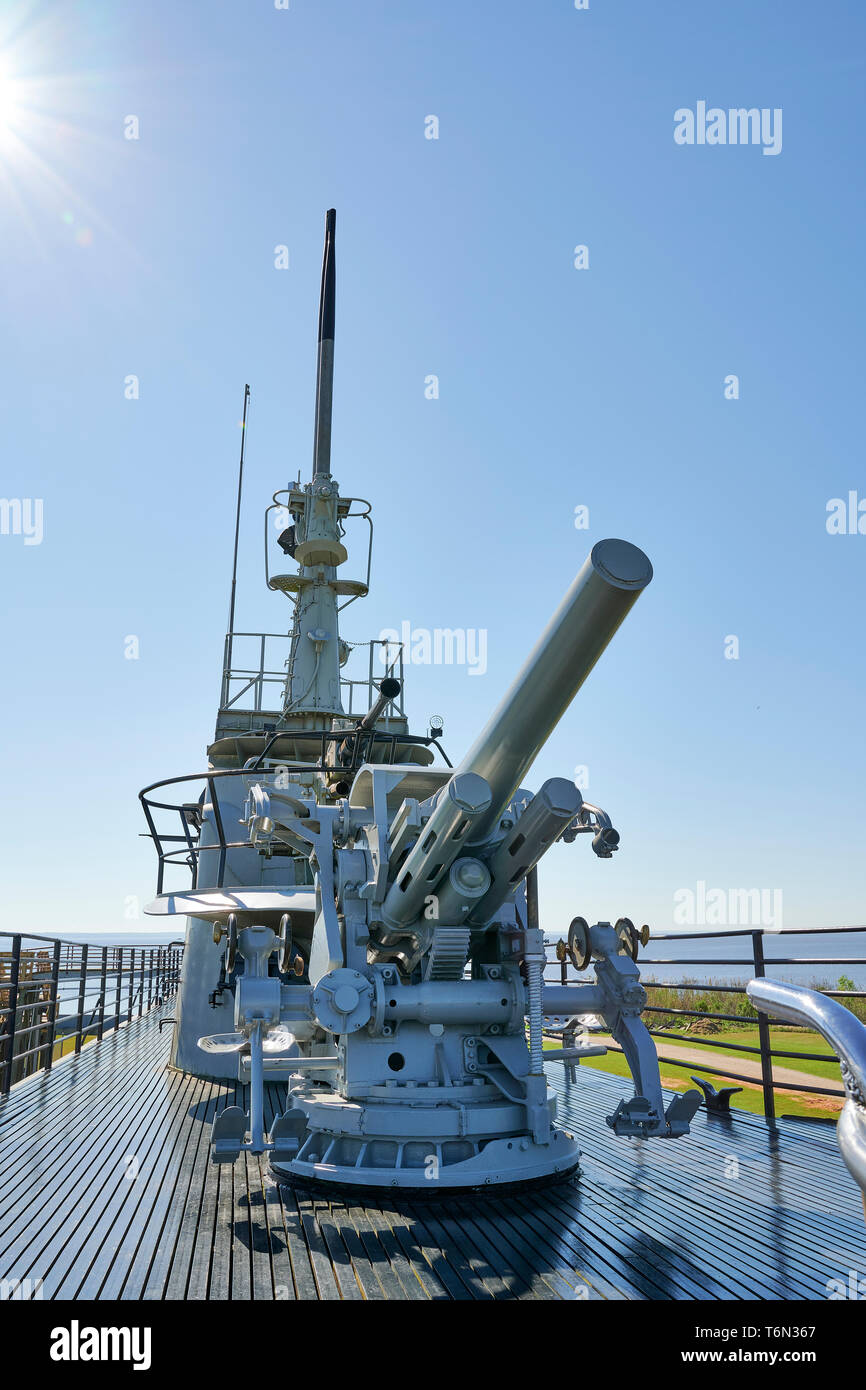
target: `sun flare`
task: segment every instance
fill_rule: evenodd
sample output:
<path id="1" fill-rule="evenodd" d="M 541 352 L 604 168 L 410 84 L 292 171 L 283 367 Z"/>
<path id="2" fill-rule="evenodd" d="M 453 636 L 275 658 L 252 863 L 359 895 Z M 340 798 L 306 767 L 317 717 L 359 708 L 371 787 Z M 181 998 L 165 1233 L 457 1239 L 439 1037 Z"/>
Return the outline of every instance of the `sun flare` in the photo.
<path id="1" fill-rule="evenodd" d="M 20 85 L 7 65 L 0 63 L 0 140 L 13 134 L 21 115 L 21 98 Z"/>
<path id="2" fill-rule="evenodd" d="M 17 235 L 43 256 L 58 236 L 83 249 L 94 244 L 96 227 L 111 234 L 110 228 L 93 203 L 94 187 L 102 194 L 106 154 L 119 143 L 100 128 L 100 95 L 104 90 L 105 76 L 95 69 L 67 67 L 65 41 L 68 32 L 56 11 L 36 22 L 2 33 L 2 4 L 0 0 L 0 234 L 6 238 Z"/>

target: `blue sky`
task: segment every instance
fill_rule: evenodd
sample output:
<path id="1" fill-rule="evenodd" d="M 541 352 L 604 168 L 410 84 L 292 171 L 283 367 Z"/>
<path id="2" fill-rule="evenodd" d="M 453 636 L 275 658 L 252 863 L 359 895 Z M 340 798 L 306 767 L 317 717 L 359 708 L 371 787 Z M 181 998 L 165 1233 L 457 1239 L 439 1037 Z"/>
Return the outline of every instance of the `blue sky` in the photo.
<path id="1" fill-rule="evenodd" d="M 135 794 L 147 781 L 202 768 L 214 721 L 227 608 L 242 387 L 252 384 L 238 625 L 277 631 L 289 608 L 262 584 L 261 516 L 273 490 L 310 467 L 317 299 L 324 209 L 337 207 L 338 298 L 333 469 L 344 490 L 372 500 L 376 525 L 372 597 L 348 610 L 344 636 L 360 640 L 401 624 L 487 630 L 488 673 L 435 665 L 410 670 L 406 698 L 418 730 L 441 711 L 452 761 L 470 744 L 596 539 L 621 534 L 649 552 L 656 576 L 556 732 L 529 780 L 589 767 L 588 797 L 610 810 L 623 844 L 612 862 L 595 861 L 585 840 L 553 851 L 541 872 L 544 927 L 558 933 L 575 913 L 671 928 L 677 892 L 696 888 L 781 890 L 786 927 L 864 923 L 864 535 L 828 535 L 827 501 L 866 493 L 862 440 L 864 9 L 857 3 L 691 6 L 639 2 L 423 4 L 293 0 L 287 12 L 266 1 L 12 3 L 0 18 L 0 279 L 3 496 L 44 500 L 43 543 L 2 534 L 4 791 L 0 813 L 7 925 L 32 930 L 143 930 L 124 915 L 129 899 L 149 900 L 154 868 Z M 783 147 L 676 145 L 674 111 L 698 105 L 782 109 Z M 346 573 L 363 575 L 361 532 Z M 589 269 L 574 269 L 575 245 L 589 247 Z M 739 376 L 740 399 L 725 400 L 725 377 Z M 289 247 L 289 270 L 274 268 L 275 246 Z M 123 658 L 127 635 L 139 637 L 139 660 Z M 739 660 L 724 659 L 727 636 L 739 638 Z M 127 116 L 138 116 L 139 139 L 123 138 Z M 578 505 L 589 507 L 589 530 L 573 526 Z M 424 398 L 428 375 L 439 376 L 439 399 Z M 124 398 L 128 375 L 139 377 L 139 399 Z M 425 139 L 427 116 L 439 117 L 439 139 Z"/>

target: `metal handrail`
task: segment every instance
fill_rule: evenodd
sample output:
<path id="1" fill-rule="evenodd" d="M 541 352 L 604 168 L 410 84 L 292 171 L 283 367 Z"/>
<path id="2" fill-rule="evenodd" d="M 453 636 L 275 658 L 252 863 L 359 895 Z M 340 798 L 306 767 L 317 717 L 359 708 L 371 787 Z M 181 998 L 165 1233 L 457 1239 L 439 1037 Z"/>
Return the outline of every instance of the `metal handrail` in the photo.
<path id="1" fill-rule="evenodd" d="M 750 957 L 719 957 L 713 960 L 676 957 L 646 961 L 647 966 L 698 965 L 704 967 L 737 965 L 752 968 L 754 985 L 761 985 L 766 978 L 766 969 L 775 965 L 866 965 L 866 957 L 764 957 L 764 940 L 780 936 L 866 932 L 864 927 L 818 928 L 804 932 L 785 929 L 769 932 L 762 928 L 733 929 L 716 932 L 675 933 L 654 935 L 652 941 L 714 940 L 728 938 L 749 938 L 753 949 Z M 765 1116 L 774 1120 L 776 1113 L 775 1093 L 778 1089 L 822 1096 L 842 1096 L 842 1089 L 774 1080 L 773 1058 L 812 1061 L 835 1060 L 834 1055 L 777 1049 L 772 1046 L 770 1019 L 759 1009 L 754 1020 L 757 1030 L 757 1048 L 696 1036 L 688 1038 L 689 1045 L 714 1050 L 726 1049 L 752 1053 L 760 1059 L 762 1096 Z M 645 989 L 698 990 L 702 993 L 727 993 L 750 998 L 751 984 L 722 985 L 683 980 L 676 982 L 642 980 Z M 678 1015 L 700 1019 L 748 1022 L 743 1016 L 717 1013 L 706 1010 L 686 1010 L 647 1004 L 644 1014 Z M 837 999 L 866 999 L 866 990 L 837 990 L 829 989 L 811 992 L 831 1003 Z M 753 1085 L 755 1077 L 702 1065 L 700 1071 Z M 683 1040 L 683 1035 L 648 1026 L 648 1031 L 655 1037 Z M 691 1070 L 696 1064 L 665 1056 L 664 1065 Z M 562 984 L 568 983 L 568 962 L 556 962 Z M 855 1015 L 841 1005 L 833 1004 L 861 1027 Z"/>
<path id="2" fill-rule="evenodd" d="M 285 659 L 282 670 L 270 669 L 267 664 L 267 643 L 274 639 L 290 648 L 298 629 L 292 628 L 287 633 L 255 632 L 236 632 L 225 636 L 220 703 L 220 712 L 235 708 L 237 713 L 249 713 L 249 708 L 237 709 L 237 703 L 248 690 L 254 690 L 252 713 L 264 714 L 264 687 L 268 684 L 281 685 L 285 694 L 278 704 L 283 705 L 289 674 L 288 669 L 289 657 Z M 395 708 L 400 717 L 405 717 L 403 643 L 390 643 L 384 638 L 373 638 L 358 642 L 345 642 L 346 647 L 352 652 L 369 646 L 369 668 L 366 677 L 339 675 L 341 694 L 348 694 L 347 716 L 353 717 L 354 690 L 357 686 L 366 692 L 366 710 L 375 698 L 376 680 L 373 670 L 375 647 L 397 647 L 396 654 L 383 674 L 389 674 L 396 666 L 401 684 L 401 691 L 395 701 Z M 234 665 L 232 660 L 233 642 L 237 639 L 256 639 L 259 645 L 257 665 Z M 245 684 L 233 693 L 231 684 L 246 680 Z"/>
<path id="3" fill-rule="evenodd" d="M 847 1166 L 862 1189 L 866 1192 L 866 1028 L 848 1009 L 814 990 L 780 981 L 758 979 L 748 983 L 747 993 L 755 1007 L 765 1013 L 818 1031 L 827 1041 L 839 1058 L 846 1095 L 846 1102 L 837 1127 L 838 1142 Z"/>
<path id="4" fill-rule="evenodd" d="M 371 729 L 347 728 L 339 730 L 271 730 L 260 753 L 245 767 L 205 771 L 171 777 L 150 784 L 139 792 L 139 798 L 158 858 L 157 894 L 163 893 L 165 865 L 186 866 L 191 870 L 191 889 L 198 887 L 199 856 L 203 852 L 219 851 L 216 888 L 223 888 L 228 849 L 251 848 L 249 838 L 227 841 L 217 787 L 218 779 L 248 776 L 264 771 L 262 765 L 275 741 L 291 733 L 320 743 L 319 761 L 280 763 L 280 768 L 288 773 L 297 772 L 326 771 L 330 774 L 352 774 L 375 753 L 377 763 L 393 764 L 398 746 L 407 744 L 435 748 L 448 768 L 452 765 L 436 737 Z M 217 842 L 212 845 L 200 846 L 200 827 L 190 824 L 187 814 L 194 803 L 157 801 L 149 793 L 174 785 L 204 781 L 213 811 Z M 159 830 L 153 817 L 156 810 L 179 814 L 182 833 L 178 835 Z M 331 742 L 349 750 L 348 755 L 330 763 L 326 762 L 328 746 Z M 166 849 L 166 845 L 178 845 L 182 848 Z"/>
<path id="5" fill-rule="evenodd" d="M 84 1043 L 101 1041 L 106 1034 L 132 1021 L 137 1001 L 139 1017 L 177 992 L 183 949 L 178 943 L 126 946 L 118 942 L 95 947 L 88 943 L 38 935 L 0 931 L 0 939 L 11 942 L 9 951 L 0 951 L 0 965 L 9 962 L 8 978 L 0 978 L 0 1099 L 8 1094 L 13 1084 L 36 1072 L 53 1068 L 57 1042 L 62 1057 L 69 1042 L 74 1055 L 80 1053 Z M 31 944 L 44 942 L 51 945 L 51 953 L 35 950 Z M 50 971 L 31 972 L 29 967 L 37 962 L 41 968 L 50 961 Z M 126 1009 L 122 1005 L 123 984 L 130 981 Z M 112 992 L 115 1000 L 109 1013 L 105 1008 Z"/>

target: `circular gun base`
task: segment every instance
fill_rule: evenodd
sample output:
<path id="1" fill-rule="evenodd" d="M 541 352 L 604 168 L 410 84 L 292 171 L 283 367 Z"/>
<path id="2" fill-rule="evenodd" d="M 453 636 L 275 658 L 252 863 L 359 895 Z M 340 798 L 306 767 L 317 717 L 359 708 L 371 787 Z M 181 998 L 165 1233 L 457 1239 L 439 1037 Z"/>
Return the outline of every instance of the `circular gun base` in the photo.
<path id="1" fill-rule="evenodd" d="M 393 1185 L 390 1179 L 385 1185 L 341 1181 L 337 1179 L 310 1178 L 290 1171 L 291 1165 L 270 1164 L 270 1176 L 280 1185 L 300 1188 L 320 1196 L 376 1202 L 405 1200 L 434 1202 L 470 1196 L 493 1199 L 552 1188 L 576 1180 L 581 1174 L 580 1164 L 578 1159 L 568 1169 L 532 1179 L 496 1183 L 484 1181 L 477 1185 L 449 1186 L 429 1182 L 421 1186 Z"/>
<path id="2" fill-rule="evenodd" d="M 425 1197 L 490 1194 L 537 1188 L 566 1181 L 578 1170 L 580 1151 L 571 1134 L 554 1129 L 549 1144 L 535 1144 L 528 1137 L 498 1138 L 479 1146 L 472 1156 L 449 1162 L 448 1145 L 427 1141 L 393 1145 L 395 1152 L 386 1157 L 379 1141 L 359 1151 L 354 1163 L 349 1155 L 325 1152 L 326 1161 L 321 1161 L 314 1148 L 322 1149 L 323 1134 L 309 1134 L 296 1158 L 271 1158 L 270 1169 L 278 1181 L 296 1183 L 322 1190 Z M 414 1152 L 403 1162 L 404 1147 Z"/>

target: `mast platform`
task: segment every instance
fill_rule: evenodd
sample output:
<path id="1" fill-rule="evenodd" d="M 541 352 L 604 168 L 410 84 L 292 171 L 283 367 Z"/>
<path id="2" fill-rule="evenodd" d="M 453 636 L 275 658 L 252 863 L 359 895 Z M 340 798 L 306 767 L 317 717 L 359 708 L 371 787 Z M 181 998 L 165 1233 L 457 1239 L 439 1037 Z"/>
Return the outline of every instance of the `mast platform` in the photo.
<path id="1" fill-rule="evenodd" d="M 76 1056 L 15 1085 L 0 1107 L 0 1280 L 41 1280 L 44 1299 L 294 1300 L 651 1299 L 826 1299 L 831 1279 L 847 1287 L 850 1271 L 866 1269 L 866 1235 L 861 1198 L 840 1157 L 832 1126 L 775 1122 L 736 1111 L 732 1120 L 697 1114 L 689 1144 L 616 1138 L 603 1121 L 628 1088 L 624 1080 L 583 1067 L 569 1084 L 558 1061 L 547 1066 L 560 1098 L 560 1114 L 584 1147 L 581 1177 L 557 1187 L 504 1197 L 408 1201 L 336 1199 L 275 1182 L 265 1161 L 246 1155 L 236 1165 L 212 1166 L 209 1159 L 210 1121 L 226 1104 L 248 1104 L 238 1083 L 196 1078 L 166 1069 L 171 1028 L 159 1029 L 169 1006 L 143 1016 Z M 283 1106 L 284 1085 L 267 1084 L 268 1119 Z"/>

